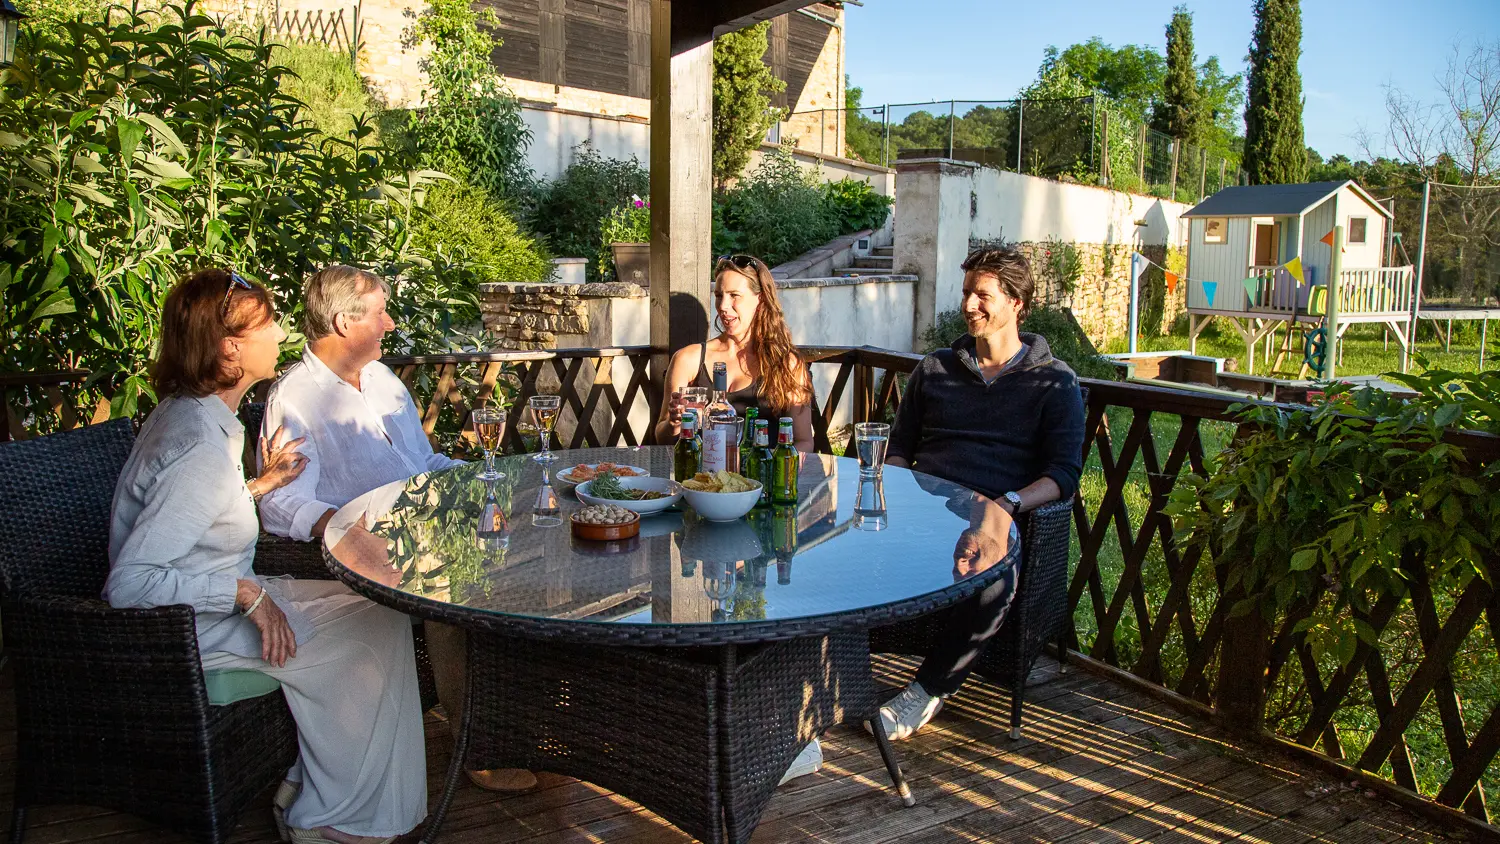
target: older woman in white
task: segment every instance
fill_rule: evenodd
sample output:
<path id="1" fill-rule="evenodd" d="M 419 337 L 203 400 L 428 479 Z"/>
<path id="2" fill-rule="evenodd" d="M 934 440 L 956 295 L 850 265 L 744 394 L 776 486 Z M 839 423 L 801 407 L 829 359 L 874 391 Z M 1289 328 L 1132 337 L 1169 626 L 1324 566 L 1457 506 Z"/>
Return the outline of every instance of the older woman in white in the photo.
<path id="1" fill-rule="evenodd" d="M 367 601 L 336 582 L 259 578 L 252 569 L 259 524 L 253 500 L 296 479 L 307 461 L 281 431 L 263 446 L 261 476 L 246 484 L 241 461 L 245 433 L 234 411 L 252 384 L 274 376 L 280 342 L 287 336 L 276 323 L 270 293 L 227 270 L 204 270 L 176 285 L 164 304 L 162 348 L 154 373 L 160 404 L 144 424 L 115 489 L 110 538 L 111 571 L 103 595 L 116 608 L 188 604 L 195 609 L 200 652 L 205 669 L 250 668 L 279 680 L 298 727 L 300 759 L 277 794 L 278 824 L 286 841 L 358 844 L 388 842 L 416 827 L 426 815 L 425 753 L 410 625 L 405 616 Z M 367 572 L 374 578 L 390 578 L 395 572 Z"/>

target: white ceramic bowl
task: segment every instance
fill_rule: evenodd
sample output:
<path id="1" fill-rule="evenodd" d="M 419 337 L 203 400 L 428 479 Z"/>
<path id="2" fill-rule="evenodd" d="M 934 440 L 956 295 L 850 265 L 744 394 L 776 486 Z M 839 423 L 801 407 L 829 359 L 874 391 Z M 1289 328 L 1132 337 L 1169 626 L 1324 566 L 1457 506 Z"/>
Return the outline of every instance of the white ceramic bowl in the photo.
<path id="1" fill-rule="evenodd" d="M 727 493 L 704 492 L 682 487 L 682 494 L 686 501 L 700 516 L 709 521 L 719 522 L 732 521 L 740 518 L 753 509 L 761 496 L 761 485 L 757 482 L 751 481 L 756 485 L 752 491 Z"/>
<path id="2" fill-rule="evenodd" d="M 746 520 L 737 519 L 729 522 L 710 522 L 706 520 L 692 520 L 691 524 L 685 523 L 681 551 L 683 559 L 696 560 L 712 563 L 731 563 L 742 560 L 754 560 L 765 552 L 753 526 Z"/>
<path id="3" fill-rule="evenodd" d="M 667 493 L 664 497 L 647 500 L 619 500 L 598 498 L 590 494 L 593 481 L 584 482 L 578 485 L 575 491 L 579 499 L 587 504 L 601 504 L 614 505 L 640 514 L 644 516 L 657 513 L 677 503 L 681 498 L 683 490 L 674 480 L 648 477 L 623 477 L 618 479 L 622 487 L 629 489 L 639 489 L 657 491 Z"/>
<path id="4" fill-rule="evenodd" d="M 572 471 L 577 466 L 572 466 L 557 471 L 552 474 L 553 480 L 560 486 L 567 488 L 573 488 L 582 483 L 586 483 L 589 481 L 581 481 L 573 478 Z M 621 464 L 614 464 L 617 468 L 629 469 L 637 473 L 632 477 L 641 478 L 649 477 L 650 473 L 646 468 Z M 600 464 L 578 464 L 587 466 L 591 469 L 596 469 Z M 629 478 L 625 476 L 621 476 L 622 481 Z"/>

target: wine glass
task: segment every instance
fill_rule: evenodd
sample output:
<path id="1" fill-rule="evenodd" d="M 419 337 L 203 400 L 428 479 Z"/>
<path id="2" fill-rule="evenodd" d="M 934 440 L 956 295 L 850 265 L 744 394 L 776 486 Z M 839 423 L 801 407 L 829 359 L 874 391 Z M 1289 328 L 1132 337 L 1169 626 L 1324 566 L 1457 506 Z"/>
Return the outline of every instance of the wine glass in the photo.
<path id="1" fill-rule="evenodd" d="M 562 523 L 559 499 L 554 488 L 551 484 L 549 473 L 544 463 L 543 468 L 542 485 L 537 491 L 532 518 L 533 524 L 539 527 L 554 527 Z"/>
<path id="2" fill-rule="evenodd" d="M 475 432 L 484 453 L 485 469 L 478 477 L 485 481 L 494 481 L 505 477 L 504 473 L 499 472 L 495 469 L 494 460 L 506 422 L 506 412 L 502 409 L 485 407 L 474 410 L 473 417 Z"/>
<path id="3" fill-rule="evenodd" d="M 541 452 L 533 457 L 536 462 L 549 463 L 557 459 L 551 452 L 550 446 L 552 433 L 560 411 L 561 396 L 534 396 L 530 398 L 529 405 L 541 442 Z"/>

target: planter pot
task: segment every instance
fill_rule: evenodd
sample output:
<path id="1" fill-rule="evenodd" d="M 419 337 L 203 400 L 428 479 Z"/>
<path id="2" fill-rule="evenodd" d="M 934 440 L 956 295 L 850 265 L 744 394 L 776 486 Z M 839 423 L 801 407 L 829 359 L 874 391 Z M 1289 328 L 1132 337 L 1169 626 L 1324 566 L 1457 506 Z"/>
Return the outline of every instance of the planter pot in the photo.
<path id="1" fill-rule="evenodd" d="M 650 243 L 612 243 L 611 247 L 615 263 L 617 280 L 625 282 L 631 282 L 643 288 L 649 287 Z"/>

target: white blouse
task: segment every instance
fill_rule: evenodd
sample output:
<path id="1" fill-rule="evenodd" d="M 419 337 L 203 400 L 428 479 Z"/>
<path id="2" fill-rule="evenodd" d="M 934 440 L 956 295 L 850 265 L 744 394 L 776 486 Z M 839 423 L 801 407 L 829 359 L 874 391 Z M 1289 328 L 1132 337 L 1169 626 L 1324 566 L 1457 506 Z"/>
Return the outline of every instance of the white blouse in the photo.
<path id="1" fill-rule="evenodd" d="M 421 424 L 421 417 L 406 387 L 390 368 L 374 360 L 360 371 L 360 387 L 354 387 L 334 373 L 310 349 L 280 377 L 269 393 L 261 435 L 269 438 L 282 426 L 290 439 L 304 436 L 307 440 L 296 449 L 309 460 L 300 477 L 261 498 L 261 517 L 266 531 L 304 541 L 311 540 L 311 528 L 326 511 L 339 508 L 359 495 L 391 482 L 462 463 L 434 452 Z"/>
<path id="2" fill-rule="evenodd" d="M 235 612 L 237 579 L 257 579 L 284 612 L 299 645 L 312 637 L 312 623 L 283 598 L 280 581 L 258 579 L 251 570 L 259 531 L 254 503 L 245 482 L 241 459 L 245 432 L 238 418 L 218 396 L 203 397 L 171 396 L 160 403 L 143 425 L 117 483 L 112 506 L 109 552 L 111 567 L 102 596 L 115 608 L 146 608 L 186 603 L 194 609 L 200 653 L 223 651 L 250 658 L 262 655 L 260 632 L 251 621 Z"/>

